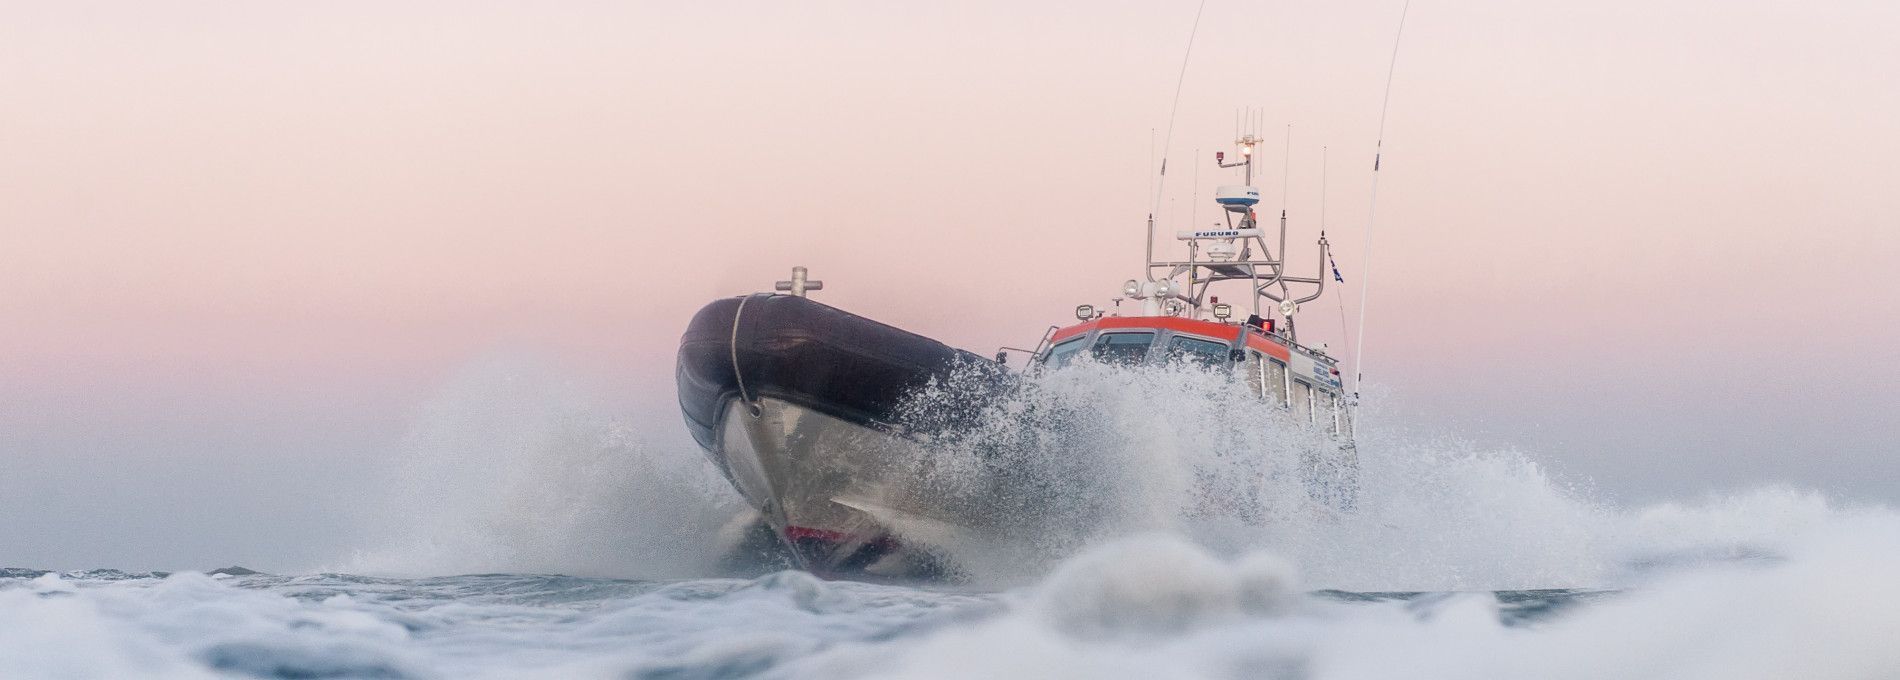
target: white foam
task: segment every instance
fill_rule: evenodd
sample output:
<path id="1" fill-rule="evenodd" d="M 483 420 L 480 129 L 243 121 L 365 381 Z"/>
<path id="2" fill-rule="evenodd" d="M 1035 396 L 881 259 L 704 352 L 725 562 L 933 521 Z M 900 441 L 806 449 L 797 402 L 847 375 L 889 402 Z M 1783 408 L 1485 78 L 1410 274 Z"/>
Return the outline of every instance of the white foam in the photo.
<path id="1" fill-rule="evenodd" d="M 1233 565 L 1226 564 L 1178 536 L 1152 535 L 1119 540 L 1084 553 L 1060 566 L 1036 591 L 1029 607 L 1037 617 L 1059 631 L 1085 638 L 1176 632 L 1234 621 L 1246 616 L 1273 612 L 1294 602 L 1292 566 L 1267 554 L 1254 554 Z"/>
<path id="2" fill-rule="evenodd" d="M 43 588 L 0 589 L 0 677 L 39 678 L 106 678 L 123 677 L 192 679 L 216 677 L 208 670 L 192 663 L 183 653 L 162 643 L 139 627 L 102 612 L 101 602 L 73 595 L 49 597 Z"/>
<path id="3" fill-rule="evenodd" d="M 28 588 L 40 594 L 69 594 L 76 591 L 76 586 L 55 572 L 48 572 L 32 579 L 27 584 Z"/>

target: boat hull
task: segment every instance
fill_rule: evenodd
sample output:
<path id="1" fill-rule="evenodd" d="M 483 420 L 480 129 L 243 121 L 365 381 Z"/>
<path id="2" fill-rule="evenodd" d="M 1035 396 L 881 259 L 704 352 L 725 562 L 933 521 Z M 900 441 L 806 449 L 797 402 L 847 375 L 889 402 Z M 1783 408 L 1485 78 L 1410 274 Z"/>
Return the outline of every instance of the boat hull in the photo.
<path id="1" fill-rule="evenodd" d="M 705 453 L 756 512 L 757 521 L 743 536 L 769 535 L 785 548 L 795 566 L 826 576 L 908 578 L 953 575 L 957 567 L 944 557 L 983 554 L 1024 510 L 1040 513 L 1046 470 L 979 461 L 934 459 L 928 441 L 940 443 L 983 430 L 977 421 L 990 405 L 1020 389 L 1031 389 L 994 362 L 928 338 L 796 296 L 758 295 L 712 302 L 696 315 L 682 339 L 677 374 L 680 403 L 687 426 Z M 1315 427 L 1310 444 L 1283 454 L 1296 458 L 1309 497 L 1341 510 L 1351 508 L 1357 468 L 1353 450 Z M 1263 488 L 1225 488 L 1216 474 L 1200 492 L 1209 514 L 1261 522 Z M 1042 435 L 1079 440 L 1055 445 L 1064 450 L 1093 450 L 1088 437 L 1101 435 L 1088 426 L 1064 427 L 1072 415 L 1057 407 L 1034 415 Z M 989 447 L 1012 452 L 1015 443 L 982 441 L 977 454 Z M 1087 493 L 1060 506 L 1088 507 Z"/>
<path id="2" fill-rule="evenodd" d="M 961 524 L 905 489 L 923 455 L 913 438 L 956 425 L 960 414 L 935 411 L 920 419 L 904 412 L 909 397 L 934 382 L 1001 390 L 1006 376 L 997 364 L 924 337 L 795 296 L 756 295 L 713 302 L 696 315 L 682 339 L 677 375 L 682 413 L 698 444 L 790 552 L 797 566 L 821 574 L 893 572 L 894 577 L 932 568 L 921 554 L 908 554 L 893 534 L 894 522 L 912 526 L 923 523 Z"/>

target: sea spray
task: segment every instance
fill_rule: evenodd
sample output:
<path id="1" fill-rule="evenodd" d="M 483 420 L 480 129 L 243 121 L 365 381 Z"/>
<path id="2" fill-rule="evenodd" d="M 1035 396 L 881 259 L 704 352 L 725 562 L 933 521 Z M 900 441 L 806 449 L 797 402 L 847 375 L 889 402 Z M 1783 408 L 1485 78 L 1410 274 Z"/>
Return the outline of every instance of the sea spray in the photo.
<path id="1" fill-rule="evenodd" d="M 934 423 L 941 414 L 978 410 L 976 417 L 959 416 L 963 428 L 915 427 L 922 445 L 908 451 L 913 496 L 925 498 L 972 525 L 957 540 L 933 544 L 971 580 L 993 586 L 1024 582 L 1045 572 L 1054 562 L 1098 541 L 1142 531 L 1185 532 L 1241 521 L 1259 525 L 1281 515 L 1324 513 L 1310 492 L 1309 452 L 1337 446 L 1323 435 L 1294 425 L 1290 417 L 1270 409 L 1227 375 L 1188 367 L 1138 370 L 1084 363 L 1068 369 L 1026 376 L 1011 392 L 999 395 L 950 380 L 918 390 L 906 410 L 914 419 Z"/>
<path id="2" fill-rule="evenodd" d="M 929 437 L 914 463 L 916 485 L 962 515 L 987 520 L 965 545 L 940 546 L 978 582 L 998 585 L 1024 582 L 1046 572 L 1052 563 L 1096 542 L 1141 532 L 1179 533 L 1227 555 L 1268 547 L 1298 562 L 1316 585 L 1333 588 L 1420 589 L 1500 587 L 1571 587 L 1600 582 L 1609 569 L 1595 551 L 1602 509 L 1563 488 L 1522 455 L 1459 444 L 1361 437 L 1354 451 L 1341 451 L 1341 442 L 1258 398 L 1227 374 L 1185 366 L 1133 369 L 1084 362 L 1066 369 L 1028 375 L 1017 390 L 998 398 L 950 382 L 919 391 L 911 412 L 928 415 L 966 408 L 979 399 L 984 415 L 971 427 Z M 1333 468 L 1356 455 L 1357 501 L 1348 509 L 1326 501 L 1327 485 L 1348 476 Z"/>
<path id="3" fill-rule="evenodd" d="M 1779 539 L 1815 525 L 1833 512 L 1818 496 L 1785 489 L 1709 498 L 1701 504 L 1666 504 L 1632 514 L 1592 498 L 1586 481 L 1557 478 L 1522 451 L 1487 447 L 1442 434 L 1421 434 L 1391 414 L 1367 408 L 1356 445 L 1358 495 L 1352 508 L 1340 509 L 1316 494 L 1315 457 L 1337 451 L 1338 442 L 1255 397 L 1229 375 L 1188 366 L 1128 368 L 1083 362 L 1061 370 L 1024 375 L 1016 389 L 998 397 L 986 382 L 934 384 L 916 392 L 908 411 L 925 423 L 941 422 L 949 412 L 964 428 L 927 427 L 908 464 L 917 491 L 975 524 L 949 540 L 934 532 L 928 540 L 974 583 L 997 587 L 1026 583 L 1089 545 L 1141 532 L 1174 532 L 1226 556 L 1267 549 L 1295 563 L 1313 587 L 1363 591 L 1416 591 L 1619 587 L 1666 563 L 1774 554 Z"/>
<path id="4" fill-rule="evenodd" d="M 984 560 L 962 587 L 827 582 L 793 571 L 746 579 L 712 578 L 713 534 L 740 506 L 665 411 L 626 414 L 603 408 L 545 366 L 498 363 L 472 369 L 429 405 L 394 465 L 390 499 L 376 508 L 358 568 L 417 573 L 548 571 L 691 579 L 658 582 L 520 574 L 393 578 L 340 575 L 133 574 L 0 569 L 0 677 L 346 677 L 1181 678 L 1302 677 L 1316 680 L 1400 677 L 1862 678 L 1898 675 L 1900 517 L 1881 507 L 1843 507 L 1816 493 L 1775 486 L 1627 509 L 1600 502 L 1518 452 L 1414 433 L 1370 417 L 1359 445 L 1362 494 L 1350 513 L 1306 498 L 1293 457 L 1221 458 L 1221 446 L 1299 442 L 1281 423 L 1240 418 L 1260 405 L 1219 375 L 1089 370 L 1035 377 L 1035 387 L 998 404 L 980 429 L 927 442 L 942 458 L 915 461 L 923 481 L 972 500 L 1015 483 L 1035 492 L 998 507 L 996 550 L 958 544 Z M 997 463 L 1035 473 L 991 489 L 971 473 Z M 1283 493 L 1209 495 L 1203 490 L 1242 480 Z M 1234 500 L 1261 511 L 1257 521 L 1211 501 Z"/>
<path id="5" fill-rule="evenodd" d="M 1082 365 L 1025 377 L 1021 388 L 998 399 L 949 382 L 918 391 L 911 413 L 955 413 L 963 428 L 918 435 L 922 445 L 906 455 L 911 483 L 982 522 L 954 535 L 932 535 L 930 548 L 954 558 L 969 588 L 1002 588 L 1031 583 L 1088 546 L 1139 533 L 1177 534 L 1225 557 L 1266 550 L 1297 566 L 1307 587 L 1356 591 L 1416 591 L 1621 587 L 1660 569 L 1738 558 L 1773 558 L 1785 542 L 1844 513 L 1816 494 L 1775 487 L 1625 511 L 1595 500 L 1574 481 L 1554 477 L 1527 454 L 1410 430 L 1400 415 L 1366 409 L 1357 446 L 1360 489 L 1356 507 L 1344 512 L 1313 499 L 1299 452 L 1329 441 L 1253 397 L 1229 375 L 1186 368 L 1129 370 L 1110 366 Z M 730 526 L 748 510 L 694 445 L 670 409 L 626 413 L 605 407 L 569 376 L 543 362 L 491 358 L 466 370 L 424 408 L 390 468 L 387 499 L 370 510 L 359 553 L 327 568 L 382 573 L 539 572 L 665 578 L 721 574 Z"/>
<path id="6" fill-rule="evenodd" d="M 365 547 L 341 568 L 354 571 L 417 574 L 531 572 L 663 578 L 711 574 L 719 558 L 715 538 L 745 508 L 685 435 L 674 413 L 614 413 L 557 369 L 537 361 L 508 357 L 485 360 L 464 371 L 424 407 L 390 467 L 387 498 L 365 529 Z"/>

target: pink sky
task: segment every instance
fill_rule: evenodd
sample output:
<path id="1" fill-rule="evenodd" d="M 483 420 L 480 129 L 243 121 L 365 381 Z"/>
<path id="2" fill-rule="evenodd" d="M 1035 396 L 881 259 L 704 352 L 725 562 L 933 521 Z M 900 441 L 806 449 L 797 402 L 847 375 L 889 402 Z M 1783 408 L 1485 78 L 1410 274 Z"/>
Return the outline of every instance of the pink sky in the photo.
<path id="1" fill-rule="evenodd" d="M 709 299 L 764 289 L 798 263 L 829 283 L 822 300 L 978 351 L 1027 343 L 1080 302 L 1103 303 L 1137 268 L 1152 138 L 1163 127 L 1193 3 L 562 3 L 11 3 L 0 31 L 0 408 L 54 432 L 86 420 L 222 422 L 311 406 L 392 417 L 474 356 L 523 347 L 560 357 L 643 401 L 670 401 L 673 342 L 690 313 Z M 1294 125 L 1289 204 L 1303 250 L 1317 231 L 1320 147 L 1330 147 L 1329 232 L 1350 282 L 1373 270 L 1372 376 L 1429 416 L 1472 424 L 1488 436 L 1562 452 L 1587 472 L 1610 474 L 1629 445 L 1603 423 L 1619 414 L 1668 429 L 1657 451 L 1694 447 L 1711 430 L 1764 438 L 1761 476 L 1783 475 L 1768 450 L 1801 447 L 1807 432 L 1829 432 L 1869 452 L 1889 450 L 1890 434 L 1859 418 L 1893 407 L 1900 325 L 1900 86 L 1900 5 L 1890 2 L 1421 2 L 1414 5 L 1393 91 L 1375 261 L 1359 257 L 1379 96 L 1399 2 L 1239 3 L 1211 0 L 1183 90 L 1163 229 L 1187 225 L 1199 161 L 1202 201 L 1217 177 L 1204 157 L 1228 146 L 1235 107 L 1263 107 L 1271 138 Z M 1323 341 L 1338 334 L 1332 298 L 1309 305 L 1307 328 Z M 1279 206 L 1278 144 L 1270 144 L 1262 193 Z M 1689 477 L 1726 466 L 1713 451 L 1689 468 Z"/>

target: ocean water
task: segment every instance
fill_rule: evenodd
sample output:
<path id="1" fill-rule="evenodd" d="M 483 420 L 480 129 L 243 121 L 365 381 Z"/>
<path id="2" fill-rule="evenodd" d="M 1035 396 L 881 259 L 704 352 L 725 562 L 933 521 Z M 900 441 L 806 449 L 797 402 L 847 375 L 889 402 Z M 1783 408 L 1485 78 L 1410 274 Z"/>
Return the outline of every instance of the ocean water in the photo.
<path id="1" fill-rule="evenodd" d="M 1405 431 L 1391 415 L 1368 413 L 1359 506 L 1342 513 L 1294 494 L 1287 461 L 1223 455 L 1224 450 L 1274 450 L 1298 438 L 1213 377 L 1187 372 L 1064 371 L 989 416 L 984 433 L 935 443 L 934 483 L 953 494 L 979 455 L 999 455 L 1036 473 L 1046 504 L 998 503 L 1009 530 L 971 544 L 939 546 L 965 566 L 957 582 L 867 583 L 821 580 L 762 559 L 731 560 L 723 549 L 744 509 L 662 413 L 631 417 L 599 408 L 550 379 L 494 367 L 473 371 L 426 408 L 389 472 L 385 503 L 362 512 L 360 540 L 331 563 L 279 573 L 0 570 L 0 678 L 1793 678 L 1900 678 L 1900 515 L 1880 507 L 1842 507 L 1818 493 L 1773 486 L 1640 507 L 1618 507 L 1548 475 L 1530 455 Z M 1095 434 L 1080 438 L 1044 431 L 1040 415 L 1060 410 Z M 1221 495 L 1221 511 L 1209 512 L 1209 490 L 1264 489 L 1269 493 Z"/>

